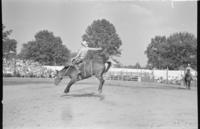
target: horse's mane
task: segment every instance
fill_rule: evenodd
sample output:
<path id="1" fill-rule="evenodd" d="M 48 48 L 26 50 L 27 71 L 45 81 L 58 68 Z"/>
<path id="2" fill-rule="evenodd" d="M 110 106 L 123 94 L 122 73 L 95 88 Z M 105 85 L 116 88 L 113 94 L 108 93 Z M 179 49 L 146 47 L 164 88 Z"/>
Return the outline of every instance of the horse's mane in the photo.
<path id="1" fill-rule="evenodd" d="M 63 68 L 59 71 L 64 77 L 66 72 L 67 71 L 69 70 L 69 67 L 75 67 L 71 65 L 66 65 L 68 66 L 64 66 L 64 68 Z"/>
<path id="2" fill-rule="evenodd" d="M 60 70 L 60 71 L 64 72 L 65 71 L 71 66 L 69 65 L 65 66 L 63 66 L 65 67 Z"/>
<path id="3" fill-rule="evenodd" d="M 64 70 L 65 68 L 65 70 L 70 67 L 68 66 L 70 65 L 66 66 L 62 69 Z"/>

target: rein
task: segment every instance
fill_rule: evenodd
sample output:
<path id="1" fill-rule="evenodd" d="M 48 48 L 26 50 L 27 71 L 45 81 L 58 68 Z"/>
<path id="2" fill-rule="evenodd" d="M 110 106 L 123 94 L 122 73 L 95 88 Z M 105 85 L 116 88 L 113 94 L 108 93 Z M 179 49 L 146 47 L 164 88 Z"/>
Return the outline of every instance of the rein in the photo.
<path id="1" fill-rule="evenodd" d="M 71 66 L 70 64 L 69 68 L 66 69 L 65 73 L 67 73 L 71 67 Z"/>

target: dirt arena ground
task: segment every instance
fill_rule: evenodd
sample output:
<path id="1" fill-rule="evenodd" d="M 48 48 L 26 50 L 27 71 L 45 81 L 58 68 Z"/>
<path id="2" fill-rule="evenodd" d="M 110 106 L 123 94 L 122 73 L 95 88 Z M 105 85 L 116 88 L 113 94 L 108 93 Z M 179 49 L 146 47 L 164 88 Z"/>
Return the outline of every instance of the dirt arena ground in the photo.
<path id="1" fill-rule="evenodd" d="M 54 85 L 52 79 L 31 79 L 9 78 L 3 78 L 3 129 L 197 129 L 197 88 L 193 86 L 191 90 L 184 89 L 183 86 L 170 86 L 152 83 L 125 82 L 121 81 L 107 81 L 103 88 L 103 92 L 100 96 L 97 91 L 98 85 L 98 81 L 93 78 L 79 82 L 72 86 L 70 93 L 66 95 L 63 92 L 68 80 L 64 80 L 57 86 Z"/>

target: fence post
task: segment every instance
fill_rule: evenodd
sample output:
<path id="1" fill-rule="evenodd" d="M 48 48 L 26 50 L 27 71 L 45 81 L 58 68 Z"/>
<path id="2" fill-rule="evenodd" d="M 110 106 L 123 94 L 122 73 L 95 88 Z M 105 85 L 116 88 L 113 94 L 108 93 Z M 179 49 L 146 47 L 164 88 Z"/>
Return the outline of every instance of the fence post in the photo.
<path id="1" fill-rule="evenodd" d="M 154 69 L 152 69 L 153 81 L 154 83 L 155 81 Z"/>
<path id="2" fill-rule="evenodd" d="M 167 68 L 166 75 L 167 83 L 168 85 L 168 66 Z"/>

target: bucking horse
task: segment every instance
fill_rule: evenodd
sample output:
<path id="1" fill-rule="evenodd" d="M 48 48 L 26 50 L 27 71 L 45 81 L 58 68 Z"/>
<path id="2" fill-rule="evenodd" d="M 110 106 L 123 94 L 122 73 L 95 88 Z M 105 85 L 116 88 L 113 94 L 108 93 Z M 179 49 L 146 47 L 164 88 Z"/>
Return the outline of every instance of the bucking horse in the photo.
<path id="1" fill-rule="evenodd" d="M 78 72 L 76 68 L 73 64 L 65 66 L 64 68 L 59 71 L 56 71 L 55 77 L 54 81 L 55 85 L 58 85 L 64 77 L 69 77 L 70 79 L 70 80 L 67 86 L 64 91 L 66 93 L 68 93 L 70 91 L 70 87 L 75 83 L 78 81 L 89 78 L 93 76 L 94 76 L 98 79 L 100 83 L 99 82 L 98 92 L 101 93 L 102 93 L 102 88 L 105 81 L 103 78 L 103 74 L 107 72 L 111 66 L 111 62 L 110 61 L 106 61 L 100 56 L 98 56 L 92 59 L 87 59 L 83 61 L 84 62 L 79 65 L 80 68 L 79 69 L 81 72 L 81 78 L 78 77 Z"/>

